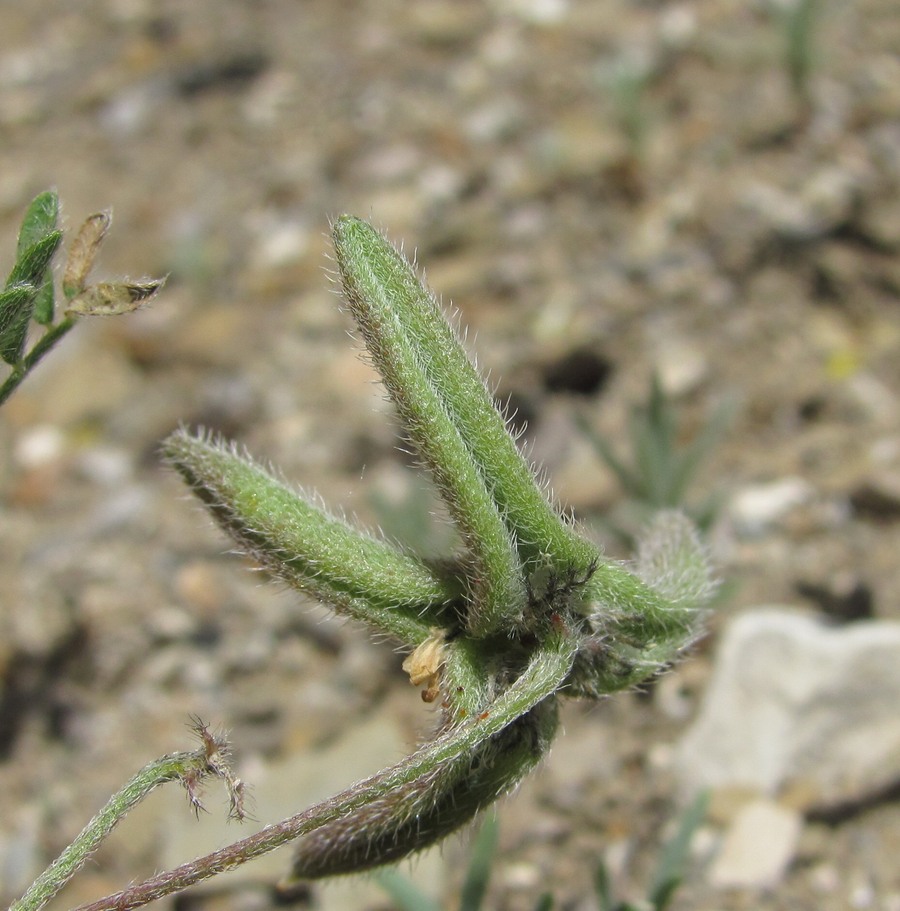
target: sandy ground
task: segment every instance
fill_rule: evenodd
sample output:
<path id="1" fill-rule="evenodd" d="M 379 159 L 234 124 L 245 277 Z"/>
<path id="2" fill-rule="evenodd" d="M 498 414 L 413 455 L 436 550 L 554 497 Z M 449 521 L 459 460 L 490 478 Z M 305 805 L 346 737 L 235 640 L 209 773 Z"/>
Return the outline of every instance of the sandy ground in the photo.
<path id="1" fill-rule="evenodd" d="M 359 360 L 327 275 L 328 219 L 345 210 L 366 216 L 415 251 L 433 287 L 460 310 L 481 364 L 529 422 L 526 438 L 561 498 L 604 536 L 602 516 L 623 515 L 623 493 L 578 428 L 578 415 L 622 445 L 629 407 L 644 398 L 656 369 L 691 433 L 723 398 L 737 402 L 730 434 L 697 478 L 692 500 L 717 491 L 727 500 L 759 483 L 791 480 L 803 495 L 756 526 L 723 510 L 711 538 L 729 596 L 696 654 L 670 679 L 690 717 L 715 655 L 717 631 L 735 611 L 770 603 L 899 619 L 900 475 L 900 25 L 893 0 L 821 2 L 805 96 L 790 89 L 776 4 L 554 0 L 198 3 L 48 0 L 40 4 L 0 4 L 0 252 L 11 258 L 19 218 L 33 194 L 55 185 L 72 228 L 91 212 L 112 205 L 116 218 L 98 270 L 105 276 L 169 275 L 166 291 L 145 313 L 81 325 L 0 414 L 0 894 L 13 895 L 130 773 L 154 755 L 188 746 L 191 713 L 229 728 L 240 772 L 260 787 L 258 818 L 267 819 L 267 780 L 287 812 L 308 803 L 314 789 L 290 763 L 326 751 L 334 789 L 406 749 L 429 722 L 393 651 L 252 576 L 159 463 L 158 442 L 182 421 L 221 431 L 366 523 L 392 525 L 386 503 L 422 503 L 423 482 L 396 447 L 395 426 L 369 367 Z M 687 722 L 659 695 L 625 694 L 596 707 L 571 706 L 564 737 L 544 770 L 503 805 L 501 848 L 488 907 L 530 909 L 545 887 L 567 908 L 593 908 L 589 882 L 598 857 L 606 856 L 625 894 L 639 895 L 679 801 L 669 770 L 670 749 Z M 896 855 L 900 810 L 887 801 L 832 827 L 810 825 L 786 878 L 770 892 L 718 892 L 705 882 L 702 849 L 676 909 L 900 908 Z M 56 905 L 70 907 L 150 872 L 201 841 L 178 795 L 125 827 Z M 269 908 L 269 872 L 185 899 L 181 907 Z M 450 908 L 466 852 L 456 841 L 416 869 Z M 355 895 L 312 889 L 310 907 L 389 907 L 371 882 Z"/>

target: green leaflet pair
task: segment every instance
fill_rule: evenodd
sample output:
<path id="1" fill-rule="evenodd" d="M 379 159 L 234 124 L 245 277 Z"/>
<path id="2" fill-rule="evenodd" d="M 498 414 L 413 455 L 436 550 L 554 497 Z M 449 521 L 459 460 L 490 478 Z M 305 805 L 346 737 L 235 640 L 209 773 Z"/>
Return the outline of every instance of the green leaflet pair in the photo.
<path id="1" fill-rule="evenodd" d="M 0 281 L 0 359 L 11 368 L 0 383 L 0 406 L 6 401 L 41 360 L 74 326 L 80 317 L 117 315 L 133 311 L 152 299 L 165 282 L 165 278 L 131 281 L 126 279 L 88 284 L 88 278 L 111 222 L 110 211 L 94 213 L 83 222 L 68 250 L 62 277 L 63 315 L 59 318 L 52 262 L 62 242 L 59 200 L 55 190 L 41 192 L 32 200 L 21 223 L 18 237 L 15 263 L 4 284 Z M 40 330 L 39 338 L 29 339 L 35 328 Z"/>
<path id="2" fill-rule="evenodd" d="M 512 787 L 541 759 L 555 735 L 558 696 L 599 697 L 642 681 L 672 662 L 697 633 L 699 612 L 713 592 L 707 562 L 691 523 L 677 512 L 662 513 L 642 543 L 631 569 L 608 560 L 547 498 L 433 295 L 423 287 L 410 264 L 375 229 L 357 218 L 342 216 L 332 230 L 345 299 L 414 446 L 430 470 L 463 538 L 464 553 L 431 563 L 357 529 L 294 492 L 229 444 L 181 430 L 165 441 L 166 456 L 235 541 L 275 575 L 337 610 L 397 639 L 413 651 L 404 664 L 414 681 L 426 683 L 425 698 L 440 700 L 441 718 L 435 735 L 406 760 L 342 794 L 346 810 L 299 840 L 291 877 L 305 879 L 364 870 L 397 860 L 444 837 Z"/>

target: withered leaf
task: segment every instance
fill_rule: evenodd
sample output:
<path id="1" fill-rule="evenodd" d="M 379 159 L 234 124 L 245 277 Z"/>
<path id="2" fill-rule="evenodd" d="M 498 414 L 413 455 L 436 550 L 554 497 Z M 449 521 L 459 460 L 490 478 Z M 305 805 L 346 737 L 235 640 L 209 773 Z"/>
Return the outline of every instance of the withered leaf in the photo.
<path id="1" fill-rule="evenodd" d="M 89 216 L 80 227 L 70 246 L 63 276 L 63 292 L 67 298 L 73 298 L 85 290 L 85 282 L 111 224 L 112 215 L 111 210 L 103 210 Z"/>
<path id="2" fill-rule="evenodd" d="M 131 312 L 138 309 L 151 299 L 165 284 L 165 278 L 136 281 L 101 282 L 86 288 L 69 302 L 65 313 L 69 316 L 99 316 L 118 315 Z"/>

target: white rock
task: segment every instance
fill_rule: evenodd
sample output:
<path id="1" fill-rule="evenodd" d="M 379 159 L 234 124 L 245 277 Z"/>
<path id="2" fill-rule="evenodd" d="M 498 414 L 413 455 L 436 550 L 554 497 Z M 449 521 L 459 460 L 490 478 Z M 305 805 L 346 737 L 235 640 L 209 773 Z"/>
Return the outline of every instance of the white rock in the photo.
<path id="1" fill-rule="evenodd" d="M 848 219 L 865 185 L 865 175 L 850 166 L 835 165 L 821 168 L 810 174 L 799 187 L 790 190 L 760 181 L 754 181 L 744 188 L 742 199 L 745 208 L 762 220 L 776 236 L 798 240 L 810 240 L 823 237 Z"/>
<path id="2" fill-rule="evenodd" d="M 551 25 L 564 20 L 569 11 L 569 0 L 504 0 L 500 6 L 504 9 L 528 22 L 543 25 Z"/>
<path id="3" fill-rule="evenodd" d="M 661 41 L 666 48 L 674 50 L 679 50 L 687 47 L 696 36 L 698 29 L 698 20 L 697 13 L 689 3 L 677 3 L 668 8 L 660 10 L 658 29 L 658 34 Z"/>
<path id="4" fill-rule="evenodd" d="M 309 249 L 312 235 L 308 225 L 301 220 L 291 216 L 284 216 L 270 211 L 251 217 L 251 229 L 256 232 L 255 245 L 251 255 L 255 268 L 264 269 L 281 267 L 299 261 Z"/>
<path id="5" fill-rule="evenodd" d="M 821 808 L 862 799 L 900 779 L 900 622 L 872 621 L 841 627 L 828 627 L 810 616 L 782 609 L 764 609 L 745 614 L 732 623 L 720 644 L 716 667 L 698 718 L 676 748 L 675 770 L 685 790 L 740 788 L 766 795 L 789 792 L 796 805 Z"/>
<path id="6" fill-rule="evenodd" d="M 813 487 L 801 477 L 787 477 L 775 481 L 746 486 L 737 492 L 728 504 L 728 513 L 737 531 L 746 535 L 759 535 L 789 513 L 793 509 L 806 503 L 813 496 Z"/>
<path id="7" fill-rule="evenodd" d="M 118 447 L 98 445 L 91 447 L 80 453 L 77 462 L 80 473 L 91 482 L 111 489 L 119 487 L 129 480 L 133 474 L 133 462 L 127 451 Z"/>
<path id="8" fill-rule="evenodd" d="M 697 389 L 708 375 L 709 369 L 708 361 L 700 349 L 687 341 L 669 335 L 667 339 L 661 341 L 656 350 L 655 367 L 664 391 L 669 397 L 678 397 L 687 395 Z"/>
<path id="9" fill-rule="evenodd" d="M 724 838 L 721 849 L 710 868 L 709 879 L 712 885 L 722 888 L 772 888 L 779 883 L 795 853 L 802 826 L 802 817 L 797 811 L 788 809 L 771 800 L 761 799 L 751 801 L 738 812 Z"/>
<path id="10" fill-rule="evenodd" d="M 35 426 L 22 433 L 16 441 L 14 448 L 14 457 L 18 465 L 24 469 L 39 468 L 52 463 L 61 458 L 65 451 L 65 437 L 61 430 L 56 426 L 44 424 Z"/>

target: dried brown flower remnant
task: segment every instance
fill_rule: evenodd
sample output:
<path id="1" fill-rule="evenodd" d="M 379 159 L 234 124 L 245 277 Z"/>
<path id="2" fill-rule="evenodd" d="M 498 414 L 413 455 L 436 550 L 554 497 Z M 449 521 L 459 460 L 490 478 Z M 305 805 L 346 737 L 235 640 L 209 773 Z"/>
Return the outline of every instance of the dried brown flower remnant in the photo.
<path id="1" fill-rule="evenodd" d="M 420 644 L 403 662 L 402 669 L 410 676 L 410 681 L 413 686 L 426 685 L 421 694 L 423 701 L 428 703 L 433 702 L 438 696 L 440 689 L 440 671 L 444 662 L 444 645 L 445 635 L 444 631 L 438 628 L 431 628 L 429 637 Z"/>

